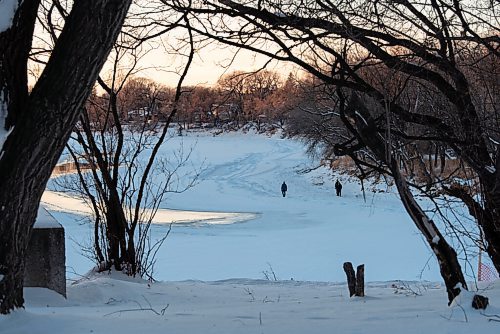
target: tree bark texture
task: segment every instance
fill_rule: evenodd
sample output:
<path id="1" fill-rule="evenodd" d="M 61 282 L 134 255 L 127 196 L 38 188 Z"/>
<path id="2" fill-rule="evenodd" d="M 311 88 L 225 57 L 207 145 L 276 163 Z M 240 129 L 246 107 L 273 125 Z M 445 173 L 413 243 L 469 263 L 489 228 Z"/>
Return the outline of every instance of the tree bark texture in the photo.
<path id="1" fill-rule="evenodd" d="M 0 313 L 7 313 L 12 309 L 23 306 L 23 268 L 24 256 L 41 197 L 51 173 L 66 143 L 83 106 L 119 32 L 132 0 L 96 0 L 75 2 L 42 75 L 28 97 L 26 66 L 29 49 L 32 40 L 34 23 L 39 1 L 25 0 L 16 13 L 12 28 L 0 34 L 0 88 L 8 99 L 8 113 L 7 126 L 14 126 L 4 145 L 0 161 L 0 278 Z"/>
<path id="2" fill-rule="evenodd" d="M 359 297 L 363 297 L 365 296 L 364 291 L 364 264 L 357 266 L 356 276 L 356 280 L 355 295 Z"/>
<path id="3" fill-rule="evenodd" d="M 343 264 L 343 268 L 346 274 L 350 298 L 351 297 L 356 294 L 356 279 L 355 274 L 352 263 L 350 262 L 346 262 Z"/>
<path id="4" fill-rule="evenodd" d="M 24 177 L 24 173 L 28 172 L 5 163 L 7 154 L 8 140 L 0 150 L 0 289 L 0 313 L 7 313 L 10 309 L 21 307 L 24 302 L 22 291 L 23 286 L 25 249 L 29 240 L 30 234 L 30 229 L 15 226 L 13 216 L 19 216 L 28 221 L 35 221 L 38 205 L 21 205 L 24 199 L 29 199 L 30 195 L 23 187 L 35 186 Z M 27 0 L 18 8 L 10 28 L 0 33 L 0 108 L 7 108 L 8 113 L 5 122 L 5 130 L 9 130 L 15 123 L 15 118 L 26 109 L 28 98 L 27 73 L 27 60 L 30 49 L 39 0 Z M 17 185 L 19 183 L 19 192 L 12 192 L 12 187 Z M 12 175 L 10 180 L 6 180 L 6 172 Z M 27 153 L 16 149 L 18 155 Z M 22 58 L 26 61 L 18 61 Z"/>
<path id="5" fill-rule="evenodd" d="M 351 262 L 346 262 L 343 264 L 343 268 L 346 274 L 348 286 L 350 297 L 355 296 L 364 297 L 364 264 L 357 266 L 356 273 L 355 272 L 353 266 Z"/>

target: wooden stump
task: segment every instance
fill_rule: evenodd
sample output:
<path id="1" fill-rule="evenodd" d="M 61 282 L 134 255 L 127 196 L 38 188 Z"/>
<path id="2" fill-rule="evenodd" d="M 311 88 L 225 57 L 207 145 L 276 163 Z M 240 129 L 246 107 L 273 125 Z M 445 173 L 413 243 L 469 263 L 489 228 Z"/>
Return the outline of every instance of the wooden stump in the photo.
<path id="1" fill-rule="evenodd" d="M 364 297 L 364 264 L 357 266 L 356 278 L 355 295 L 360 297 Z"/>
<path id="2" fill-rule="evenodd" d="M 356 292 L 356 279 L 355 274 L 352 263 L 350 262 L 346 262 L 343 264 L 343 268 L 346 274 L 349 292 L 351 298 Z"/>
<path id="3" fill-rule="evenodd" d="M 489 299 L 488 298 L 481 295 L 474 295 L 472 303 L 472 307 L 475 309 L 486 309 L 489 303 Z"/>
<path id="4" fill-rule="evenodd" d="M 365 297 L 364 290 L 364 264 L 358 266 L 355 274 L 353 266 L 351 262 L 346 262 L 343 264 L 343 268 L 346 274 L 348 286 L 350 297 L 354 296 Z"/>

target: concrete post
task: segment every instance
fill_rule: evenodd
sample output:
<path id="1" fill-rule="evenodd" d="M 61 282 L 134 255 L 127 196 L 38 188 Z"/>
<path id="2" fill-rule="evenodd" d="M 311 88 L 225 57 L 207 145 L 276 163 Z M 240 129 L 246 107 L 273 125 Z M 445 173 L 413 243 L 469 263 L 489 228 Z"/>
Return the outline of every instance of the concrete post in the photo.
<path id="1" fill-rule="evenodd" d="M 45 209 L 40 206 L 29 244 L 26 259 L 24 287 L 44 287 L 57 292 L 66 297 L 66 278 L 65 255 L 65 245 L 64 228 Z"/>

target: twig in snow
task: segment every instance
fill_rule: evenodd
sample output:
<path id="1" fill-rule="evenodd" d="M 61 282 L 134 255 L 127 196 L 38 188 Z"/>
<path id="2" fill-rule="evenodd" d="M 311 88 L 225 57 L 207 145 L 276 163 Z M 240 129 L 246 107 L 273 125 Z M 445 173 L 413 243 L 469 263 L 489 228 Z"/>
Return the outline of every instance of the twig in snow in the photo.
<path id="1" fill-rule="evenodd" d="M 394 293 L 397 294 L 403 294 L 407 296 L 422 296 L 425 291 L 427 290 L 426 286 L 417 284 L 413 285 L 415 286 L 410 285 L 410 283 L 403 281 L 397 281 L 397 283 L 392 284 L 391 287 L 395 289 Z"/>
<path id="2" fill-rule="evenodd" d="M 247 294 L 251 296 L 253 302 L 254 300 L 255 302 L 255 297 L 252 290 L 249 288 L 244 288 L 244 290 Z"/>
<path id="3" fill-rule="evenodd" d="M 468 322 L 468 318 L 465 310 L 462 306 L 457 304 L 457 305 L 462 311 L 464 315 L 465 321 L 466 322 Z M 451 320 L 451 318 L 453 314 L 453 308 L 449 317 L 446 317 L 442 315 L 440 316 L 444 318 L 444 319 Z"/>
<path id="4" fill-rule="evenodd" d="M 104 315 L 105 316 L 109 316 L 115 314 L 119 314 L 127 312 L 148 311 L 152 312 L 157 315 L 162 317 L 169 306 L 169 304 L 168 304 L 163 308 L 159 311 L 153 308 L 150 302 L 143 296 L 142 296 L 146 302 L 149 306 L 148 308 L 144 308 L 139 302 L 135 301 L 134 301 L 139 307 L 140 308 L 133 309 L 129 309 L 121 310 L 109 313 Z M 112 298 L 110 298 L 110 300 L 105 304 L 111 303 L 115 301 L 117 301 Z"/>
<path id="5" fill-rule="evenodd" d="M 311 172 L 319 168 L 325 166 L 322 164 L 317 165 L 319 166 L 313 167 L 306 167 L 302 169 L 297 170 L 296 173 L 299 174 L 306 174 Z"/>
<path id="6" fill-rule="evenodd" d="M 482 315 L 486 317 L 487 317 L 489 322 L 500 322 L 500 316 L 495 314 L 489 315 L 491 314 L 486 314 L 482 312 L 481 311 L 481 315 Z"/>
<path id="7" fill-rule="evenodd" d="M 270 263 L 268 261 L 269 270 L 265 270 L 261 272 L 264 274 L 265 279 L 270 281 L 272 280 L 276 281 L 278 280 L 274 271 Z"/>

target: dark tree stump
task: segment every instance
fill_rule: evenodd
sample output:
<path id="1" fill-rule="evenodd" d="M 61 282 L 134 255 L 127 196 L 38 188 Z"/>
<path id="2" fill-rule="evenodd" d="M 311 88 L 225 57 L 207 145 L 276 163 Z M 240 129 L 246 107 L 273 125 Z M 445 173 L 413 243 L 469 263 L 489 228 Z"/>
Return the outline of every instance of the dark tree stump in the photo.
<path id="1" fill-rule="evenodd" d="M 479 295 L 474 295 L 472 303 L 472 307 L 475 309 L 486 309 L 489 303 L 489 299 L 486 297 Z"/>
<path id="2" fill-rule="evenodd" d="M 355 293 L 355 295 L 360 297 L 364 297 L 364 264 L 357 266 L 356 278 Z"/>
<path id="3" fill-rule="evenodd" d="M 347 278 L 348 287 L 350 296 L 351 298 L 356 292 L 356 279 L 355 274 L 352 263 L 350 262 L 346 262 L 343 264 L 343 268 L 346 274 Z"/>

